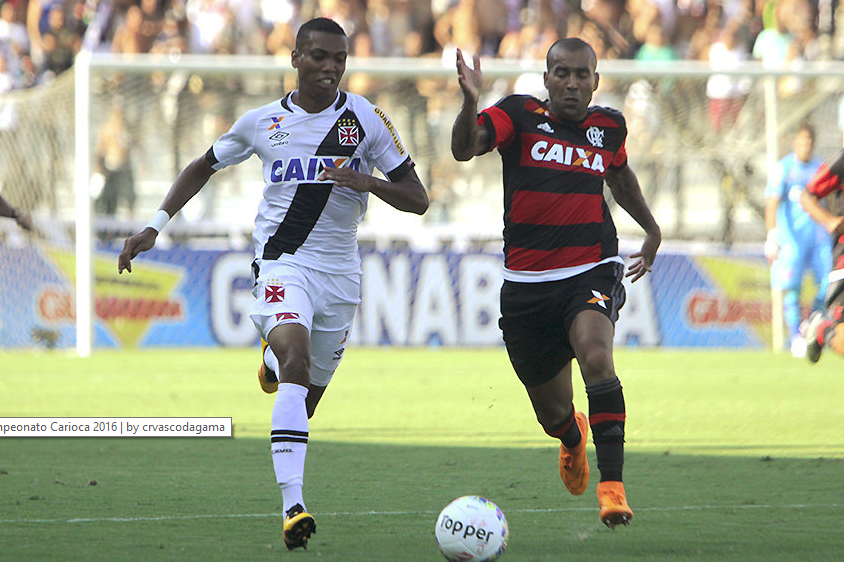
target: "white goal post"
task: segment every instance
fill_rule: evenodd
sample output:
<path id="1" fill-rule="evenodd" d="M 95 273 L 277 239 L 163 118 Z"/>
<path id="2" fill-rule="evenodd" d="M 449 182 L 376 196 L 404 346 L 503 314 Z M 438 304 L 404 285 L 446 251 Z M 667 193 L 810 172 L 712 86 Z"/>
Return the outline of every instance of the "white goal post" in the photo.
<path id="1" fill-rule="evenodd" d="M 613 100 L 631 121 L 630 108 L 645 108 L 636 118 L 646 123 L 635 130 L 632 124 L 628 147 L 632 160 L 650 181 L 646 196 L 659 198 L 654 211 L 666 223 L 663 235 L 689 241 L 702 240 L 720 242 L 720 231 L 729 232 L 728 244 L 761 241 L 763 227 L 757 213 L 760 194 L 736 188 L 743 170 L 763 174 L 785 153 L 784 134 L 793 130 L 802 118 L 813 117 L 818 129 L 825 129 L 816 150 L 823 156 L 840 147 L 837 107 L 844 90 L 844 63 L 804 63 L 800 68 L 771 70 L 752 62 L 736 68 L 715 71 L 706 64 L 692 61 L 652 64 L 631 61 L 607 60 L 598 62 L 602 82 L 608 85 L 597 102 L 610 106 Z M 87 356 L 92 352 L 94 318 L 93 278 L 94 220 L 91 189 L 92 149 L 105 110 L 100 83 L 104 76 L 185 76 L 215 77 L 287 76 L 283 85 L 290 89 L 291 62 L 270 57 L 184 55 L 176 57 L 149 55 L 126 56 L 82 51 L 75 63 L 74 172 L 77 354 Z M 396 81 L 429 79 L 440 86 L 428 98 L 427 125 L 438 128 L 437 142 L 443 141 L 459 106 L 453 55 L 437 59 L 375 58 L 348 60 L 345 89 L 355 91 L 350 76 L 364 76 L 378 81 L 375 95 L 388 95 Z M 731 128 L 712 134 L 703 122 L 707 115 L 702 85 L 713 74 L 749 79 L 753 84 L 745 113 Z M 523 83 L 540 84 L 545 61 L 482 60 L 488 90 L 499 97 L 510 92 L 520 77 L 533 77 Z M 448 176 L 451 183 L 462 186 L 469 206 L 475 189 L 471 171 Z M 802 83 L 802 94 L 783 97 L 777 92 L 777 81 L 787 77 Z M 413 158 L 436 179 L 440 164 L 423 156 Z M 477 229 L 481 223 L 453 226 L 461 221 L 452 217 L 443 230 Z M 647 99 L 633 97 L 631 85 L 642 83 Z M 636 237 L 637 230 L 621 221 L 619 233 Z M 140 217 L 155 211 L 140 200 L 136 210 Z M 702 195 L 689 193 L 688 184 L 700 185 Z M 393 99 L 389 114 L 401 107 L 401 100 Z M 701 208 L 697 202 L 711 202 L 714 210 Z M 276 77 L 278 94 L 282 94 L 281 79 Z M 132 225 L 145 223 L 139 218 Z M 157 193 L 159 202 L 165 191 Z"/>

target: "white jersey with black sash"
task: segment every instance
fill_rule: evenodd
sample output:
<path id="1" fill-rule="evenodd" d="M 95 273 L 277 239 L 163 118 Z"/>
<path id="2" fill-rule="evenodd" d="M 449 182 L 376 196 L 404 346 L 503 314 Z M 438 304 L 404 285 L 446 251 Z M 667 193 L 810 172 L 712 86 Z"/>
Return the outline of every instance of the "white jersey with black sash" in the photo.
<path id="1" fill-rule="evenodd" d="M 293 103 L 290 94 L 281 99 L 247 112 L 236 121 L 232 128 L 215 142 L 205 156 L 215 171 L 239 163 L 256 154 L 263 163 L 264 190 L 255 221 L 254 239 L 256 260 L 275 260 L 302 265 L 319 271 L 340 274 L 361 272 L 357 243 L 357 228 L 366 211 L 368 195 L 318 179 L 325 168 L 346 166 L 365 174 L 371 174 L 376 167 L 392 181 L 398 181 L 408 173 L 413 164 L 391 122 L 384 112 L 361 96 L 341 91 L 333 104 L 320 113 L 309 113 Z"/>

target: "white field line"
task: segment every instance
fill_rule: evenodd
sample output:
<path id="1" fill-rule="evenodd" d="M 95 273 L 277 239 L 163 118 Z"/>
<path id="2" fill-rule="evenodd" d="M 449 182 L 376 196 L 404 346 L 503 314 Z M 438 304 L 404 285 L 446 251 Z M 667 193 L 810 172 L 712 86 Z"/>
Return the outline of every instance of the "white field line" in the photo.
<path id="1" fill-rule="evenodd" d="M 81 518 L 63 519 L 0 519 L 0 524 L 42 524 L 65 523 L 134 522 L 174 521 L 183 520 L 226 519 L 280 517 L 280 513 L 265 513 L 263 514 L 210 514 L 134 517 Z M 844 506 L 843 504 L 831 504 L 733 505 L 709 505 L 665 507 L 637 507 L 635 512 L 666 512 L 689 511 L 726 510 L 799 510 L 825 508 L 838 509 Z M 436 511 L 419 510 L 409 511 L 370 511 L 315 513 L 319 517 L 350 517 L 424 515 L 437 515 Z M 507 510 L 507 513 L 556 513 L 594 511 L 593 507 L 574 508 L 518 509 Z"/>

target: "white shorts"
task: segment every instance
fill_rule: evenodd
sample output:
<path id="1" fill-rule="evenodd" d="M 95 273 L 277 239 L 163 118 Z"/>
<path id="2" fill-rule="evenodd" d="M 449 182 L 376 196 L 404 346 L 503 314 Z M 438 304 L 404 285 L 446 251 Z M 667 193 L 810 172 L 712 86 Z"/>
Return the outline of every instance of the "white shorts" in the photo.
<path id="1" fill-rule="evenodd" d="M 265 342 L 272 329 L 279 325 L 294 323 L 302 325 L 310 332 L 312 350 L 311 367 L 311 383 L 318 386 L 327 386 L 342 358 L 360 297 L 360 274 L 331 274 L 310 269 L 302 266 L 270 260 L 257 260 L 257 277 L 254 281 L 253 293 L 255 300 L 250 311 L 250 317 Z M 270 368 L 279 373 L 278 361 L 268 346 L 264 359 Z"/>

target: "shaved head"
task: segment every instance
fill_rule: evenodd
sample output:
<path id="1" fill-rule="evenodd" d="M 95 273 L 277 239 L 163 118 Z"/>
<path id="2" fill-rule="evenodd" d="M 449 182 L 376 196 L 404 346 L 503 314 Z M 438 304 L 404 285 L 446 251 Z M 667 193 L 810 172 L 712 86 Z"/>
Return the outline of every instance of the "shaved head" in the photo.
<path id="1" fill-rule="evenodd" d="M 597 66 L 597 56 L 593 48 L 587 43 L 581 39 L 571 37 L 558 40 L 549 48 L 546 58 L 546 66 L 549 70 L 553 65 L 553 61 L 561 51 L 575 52 L 584 51 L 590 53 L 590 67 L 593 72 Z"/>

